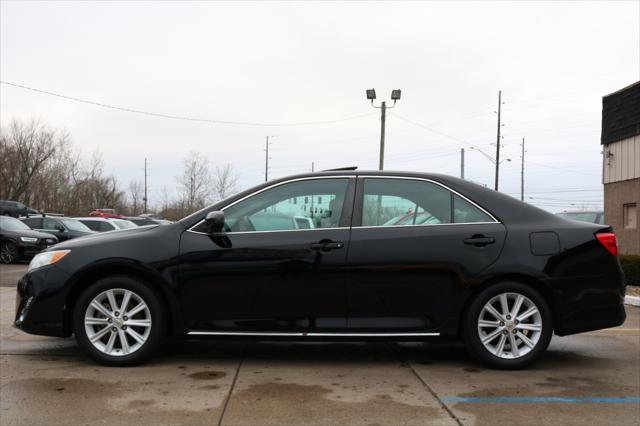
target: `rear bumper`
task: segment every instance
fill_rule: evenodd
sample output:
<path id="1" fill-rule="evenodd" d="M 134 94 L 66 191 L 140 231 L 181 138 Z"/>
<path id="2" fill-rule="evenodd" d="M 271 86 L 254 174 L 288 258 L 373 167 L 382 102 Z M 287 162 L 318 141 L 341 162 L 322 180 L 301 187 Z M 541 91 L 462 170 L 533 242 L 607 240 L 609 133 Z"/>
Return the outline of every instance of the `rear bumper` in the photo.
<path id="1" fill-rule="evenodd" d="M 584 277 L 578 280 L 574 279 L 570 281 L 556 282 L 553 285 L 555 296 L 554 306 L 555 326 L 555 333 L 561 336 L 619 326 L 623 324 L 626 318 L 624 304 L 625 288 L 621 270 L 619 273 L 590 277 Z"/>

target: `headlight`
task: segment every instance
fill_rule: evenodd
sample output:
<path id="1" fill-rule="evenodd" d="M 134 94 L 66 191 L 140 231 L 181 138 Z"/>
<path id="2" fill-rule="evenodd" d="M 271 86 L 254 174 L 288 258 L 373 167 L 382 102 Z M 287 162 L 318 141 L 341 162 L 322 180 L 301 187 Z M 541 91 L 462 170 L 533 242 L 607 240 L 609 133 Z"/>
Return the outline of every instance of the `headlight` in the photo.
<path id="1" fill-rule="evenodd" d="M 70 250 L 55 250 L 53 251 L 43 252 L 36 255 L 31 261 L 28 268 L 28 272 L 38 268 L 56 263 L 70 252 Z"/>
<path id="2" fill-rule="evenodd" d="M 35 237 L 20 237 L 21 241 L 27 243 L 33 243 L 37 242 L 38 239 Z"/>

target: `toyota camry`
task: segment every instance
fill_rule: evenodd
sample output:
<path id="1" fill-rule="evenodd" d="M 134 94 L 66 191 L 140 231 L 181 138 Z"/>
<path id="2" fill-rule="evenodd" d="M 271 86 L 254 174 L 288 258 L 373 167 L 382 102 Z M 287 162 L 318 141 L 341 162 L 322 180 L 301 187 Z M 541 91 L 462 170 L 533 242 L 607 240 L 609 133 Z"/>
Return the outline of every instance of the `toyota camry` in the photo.
<path id="1" fill-rule="evenodd" d="M 506 195 L 457 178 L 436 174 L 360 171 L 345 169 L 287 177 L 266 183 L 219 202 L 172 224 L 136 228 L 74 239 L 56 245 L 35 256 L 19 283 L 15 326 L 28 333 L 64 337 L 74 335 L 80 347 L 99 363 L 121 366 L 140 363 L 155 352 L 165 336 L 264 339 L 367 340 L 425 341 L 439 336 L 462 339 L 470 353 L 491 367 L 509 369 L 521 368 L 541 356 L 552 338 L 620 325 L 625 321 L 623 279 L 617 256 L 616 238 L 609 226 L 566 220 Z"/>

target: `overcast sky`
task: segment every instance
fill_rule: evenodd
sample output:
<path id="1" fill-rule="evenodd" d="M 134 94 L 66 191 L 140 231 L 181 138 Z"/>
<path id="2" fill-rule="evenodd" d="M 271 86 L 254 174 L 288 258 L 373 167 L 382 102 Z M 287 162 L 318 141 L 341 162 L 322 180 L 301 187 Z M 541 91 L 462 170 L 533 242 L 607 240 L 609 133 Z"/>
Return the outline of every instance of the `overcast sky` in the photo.
<path id="1" fill-rule="evenodd" d="M 125 188 L 131 179 L 142 179 L 145 156 L 149 162 L 150 204 L 156 203 L 163 185 L 175 192 L 182 159 L 192 149 L 208 155 L 212 165 L 231 163 L 240 175 L 242 189 L 264 181 L 264 144 L 266 135 L 272 135 L 270 178 L 310 170 L 313 161 L 318 169 L 355 165 L 362 169 L 376 169 L 379 145 L 379 113 L 365 100 L 365 89 L 375 87 L 379 99 L 388 98 L 392 89 L 402 88 L 402 98 L 387 117 L 386 169 L 423 171 L 460 175 L 460 148 L 466 148 L 466 178 L 493 186 L 493 166 L 487 158 L 469 149 L 470 144 L 495 155 L 497 92 L 503 90 L 503 155 L 513 160 L 501 166 L 501 191 L 520 196 L 520 141 L 526 137 L 526 190 L 529 201 L 552 211 L 602 204 L 600 138 L 602 96 L 640 80 L 640 2 L 502 2 L 494 3 L 274 2 L 208 3 L 22 2 L 1 1 L 0 79 L 60 94 L 142 111 L 206 119 L 276 124 L 352 119 L 333 123 L 274 127 L 218 124 L 158 118 L 92 106 L 0 84 L 0 122 L 4 126 L 13 119 L 40 118 L 51 126 L 68 129 L 75 145 L 87 158 L 95 149 L 103 153 L 107 170 L 113 172 Z"/>

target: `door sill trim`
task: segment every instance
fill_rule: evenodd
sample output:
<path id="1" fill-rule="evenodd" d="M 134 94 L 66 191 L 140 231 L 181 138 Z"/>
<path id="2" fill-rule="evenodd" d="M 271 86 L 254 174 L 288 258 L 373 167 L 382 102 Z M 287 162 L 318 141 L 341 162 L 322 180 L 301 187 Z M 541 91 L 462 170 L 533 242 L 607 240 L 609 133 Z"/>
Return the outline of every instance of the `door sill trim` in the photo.
<path id="1" fill-rule="evenodd" d="M 337 333 L 319 332 L 262 332 L 240 331 L 189 331 L 186 335 L 195 336 L 244 336 L 267 337 L 435 337 L 440 336 L 440 333 L 428 332 L 404 332 L 392 333 L 388 332 L 382 333 L 352 332 Z"/>

